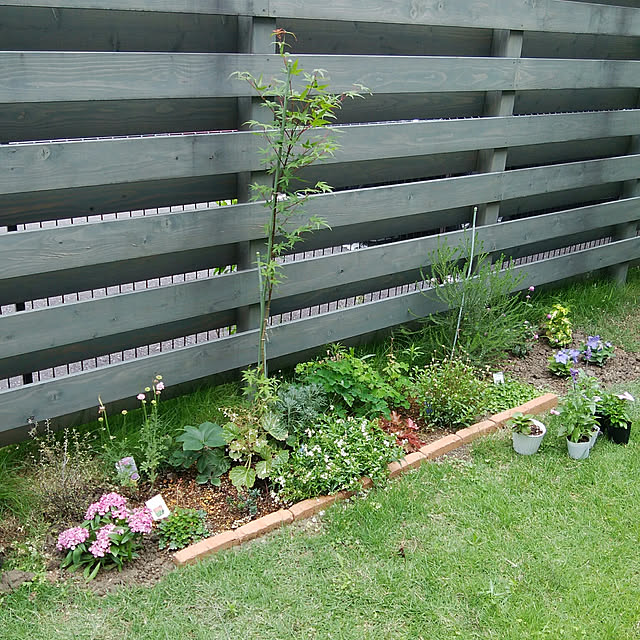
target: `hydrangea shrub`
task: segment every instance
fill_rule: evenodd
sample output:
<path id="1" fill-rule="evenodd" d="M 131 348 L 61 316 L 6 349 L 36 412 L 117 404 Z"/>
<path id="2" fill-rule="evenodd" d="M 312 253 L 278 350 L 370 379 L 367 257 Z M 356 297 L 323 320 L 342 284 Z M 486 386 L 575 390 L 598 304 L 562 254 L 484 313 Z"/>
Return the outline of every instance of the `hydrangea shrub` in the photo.
<path id="1" fill-rule="evenodd" d="M 113 492 L 104 495 L 96 502 L 88 507 L 82 525 L 70 528 L 60 533 L 56 547 L 59 551 L 67 552 L 60 566 L 72 570 L 83 569 L 85 578 L 92 580 L 102 568 L 116 568 L 121 571 L 124 562 L 137 558 L 143 535 L 150 533 L 153 525 L 153 518 L 150 510 L 146 507 L 131 509 L 127 506 L 127 499 L 117 493 Z"/>

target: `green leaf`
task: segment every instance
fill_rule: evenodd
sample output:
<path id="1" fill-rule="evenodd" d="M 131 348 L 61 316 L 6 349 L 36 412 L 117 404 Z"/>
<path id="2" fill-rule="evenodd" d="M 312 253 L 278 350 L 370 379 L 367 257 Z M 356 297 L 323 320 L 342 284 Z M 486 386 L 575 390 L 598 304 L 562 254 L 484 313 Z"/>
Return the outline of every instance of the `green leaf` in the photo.
<path id="1" fill-rule="evenodd" d="M 285 464 L 286 464 L 289 459 L 289 451 L 285 449 L 282 449 L 277 452 L 272 461 L 272 465 L 274 469 L 278 469 Z"/>
<path id="2" fill-rule="evenodd" d="M 244 486 L 250 489 L 254 485 L 256 477 L 256 473 L 254 469 L 250 467 L 240 466 L 235 466 L 229 473 L 229 479 L 236 488 L 240 488 Z"/>
<path id="3" fill-rule="evenodd" d="M 75 546 L 77 547 L 73 550 L 72 555 L 71 562 L 75 565 L 79 565 L 81 560 L 82 554 L 82 550 L 79 546 Z"/>
<path id="4" fill-rule="evenodd" d="M 263 423 L 262 425 L 266 432 L 268 433 L 277 440 L 284 441 L 289 435 L 286 427 L 280 420 L 276 414 L 270 413 L 263 419 Z"/>
<path id="5" fill-rule="evenodd" d="M 271 460 L 262 460 L 257 463 L 255 468 L 256 472 L 258 478 L 263 479 L 267 477 L 271 474 L 272 464 Z"/>
<path id="6" fill-rule="evenodd" d="M 221 447 L 225 446 L 226 442 L 222 427 L 214 423 L 209 422 L 205 422 L 196 427 L 190 425 L 184 426 L 184 433 L 177 437 L 175 441 L 182 442 L 184 451 L 199 451 L 206 447 L 210 448 Z"/>

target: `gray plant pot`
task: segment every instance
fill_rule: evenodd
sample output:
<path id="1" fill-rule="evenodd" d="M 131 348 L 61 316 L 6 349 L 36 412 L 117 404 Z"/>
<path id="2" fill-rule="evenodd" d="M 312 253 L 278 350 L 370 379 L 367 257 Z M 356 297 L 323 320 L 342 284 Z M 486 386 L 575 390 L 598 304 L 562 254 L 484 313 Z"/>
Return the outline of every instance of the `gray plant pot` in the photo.
<path id="1" fill-rule="evenodd" d="M 534 436 L 513 432 L 512 437 L 513 447 L 516 453 L 523 455 L 532 455 L 537 452 L 546 433 L 546 427 L 540 422 L 536 420 L 531 420 L 542 429 L 542 433 Z"/>
<path id="2" fill-rule="evenodd" d="M 575 443 L 567 439 L 568 453 L 571 458 L 578 460 L 580 460 L 588 458 L 591 448 L 591 439 L 586 442 L 581 442 Z"/>
<path id="3" fill-rule="evenodd" d="M 591 449 L 594 446 L 600 433 L 600 428 L 601 427 L 597 426 L 592 433 L 589 443 Z"/>

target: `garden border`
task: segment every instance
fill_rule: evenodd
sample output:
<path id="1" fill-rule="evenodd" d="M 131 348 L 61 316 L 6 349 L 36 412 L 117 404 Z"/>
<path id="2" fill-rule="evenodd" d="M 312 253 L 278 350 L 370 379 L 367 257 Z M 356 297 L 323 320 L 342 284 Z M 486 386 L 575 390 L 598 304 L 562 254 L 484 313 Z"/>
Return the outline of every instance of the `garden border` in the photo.
<path id="1" fill-rule="evenodd" d="M 308 518 L 327 508 L 336 502 L 354 495 L 354 491 L 342 491 L 332 495 L 306 499 L 293 505 L 252 521 L 236 529 L 227 530 L 182 549 L 173 555 L 173 562 L 178 566 L 190 564 L 199 559 L 264 535 L 287 524 Z M 514 408 L 504 411 L 424 446 L 416 452 L 408 454 L 402 459 L 388 465 L 389 477 L 393 478 L 420 466 L 423 462 L 434 459 L 473 441 L 481 436 L 495 432 L 516 412 L 539 414 L 555 407 L 558 402 L 558 395 L 551 393 L 547 393 Z M 362 488 L 369 488 L 374 485 L 369 478 L 361 478 Z"/>

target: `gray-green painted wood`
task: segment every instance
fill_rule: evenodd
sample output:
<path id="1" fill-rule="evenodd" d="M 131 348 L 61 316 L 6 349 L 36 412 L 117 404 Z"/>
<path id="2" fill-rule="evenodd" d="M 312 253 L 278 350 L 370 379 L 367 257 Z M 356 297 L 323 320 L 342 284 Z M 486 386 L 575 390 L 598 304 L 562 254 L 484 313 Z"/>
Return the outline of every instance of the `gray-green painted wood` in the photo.
<path id="1" fill-rule="evenodd" d="M 533 4 L 527 0 L 449 0 L 446 5 L 436 5 L 424 0 L 413 0 L 409 2 L 390 2 L 382 0 L 335 0 L 329 4 L 296 0 L 229 0 L 181 2 L 129 0 L 82 0 L 74 3 L 69 0 L 3 0 L 2 4 L 10 6 L 26 6 L 82 8 L 118 10 L 266 16 L 310 19 L 455 26 L 588 33 L 607 33 L 633 36 L 640 35 L 640 13 L 635 7 L 593 6 L 561 0 L 538 0 Z"/>
<path id="2" fill-rule="evenodd" d="M 0 6 L 0 50 L 77 51 L 159 51 L 182 52 L 227 52 L 235 50 L 237 17 L 203 14 L 118 11 L 97 11 L 78 9 L 36 7 L 32 8 Z"/>
<path id="3" fill-rule="evenodd" d="M 491 45 L 491 29 L 433 26 L 424 25 L 325 20 L 304 20 L 281 18 L 277 20 L 279 26 L 296 35 L 295 41 L 291 43 L 293 54 L 312 54 L 327 53 L 339 55 L 376 55 L 381 53 L 392 55 L 489 56 Z"/>
<path id="4" fill-rule="evenodd" d="M 91 9 L 111 11 L 120 11 L 154 13 L 159 12 L 213 15 L 268 15 L 269 0 L 12 0 L 1 0 L 0 6 L 35 7 L 45 7 L 55 9 L 63 8 L 74 9 Z"/>
<path id="5" fill-rule="evenodd" d="M 120 220 L 0 235 L 0 253 L 3 257 L 0 273 L 0 299 L 3 303 L 64 293 L 167 274 L 167 270 L 194 252 L 205 261 L 208 251 L 214 256 L 223 255 L 220 264 L 228 264 L 232 254 L 225 248 L 234 243 L 262 238 L 266 211 L 259 202 L 219 208 Z M 526 201 L 542 191 L 551 192 L 634 179 L 640 172 L 640 155 L 544 167 L 538 167 L 501 173 L 464 176 L 409 184 L 341 192 L 312 198 L 306 208 L 308 215 L 320 215 L 336 230 L 343 228 L 365 240 L 372 223 L 378 222 L 393 235 L 395 217 L 420 216 L 422 229 L 434 228 L 442 223 L 442 215 L 428 216 L 425 220 L 424 214 L 500 200 L 510 202 L 520 198 Z M 332 238 L 325 236 L 327 245 L 332 245 Z M 428 217 L 435 221 L 429 226 Z"/>
<path id="6" fill-rule="evenodd" d="M 221 372 L 245 366 L 254 361 L 257 332 L 251 331 L 212 342 L 156 355 L 11 390 L 0 392 L 0 433 L 25 425 L 30 417 L 41 420 L 48 417 L 70 415 L 95 406 L 95 400 L 85 391 L 92 388 L 107 403 L 129 396 L 145 380 L 160 372 L 168 385 L 201 379 Z M 362 334 L 363 327 L 370 331 L 391 327 L 443 309 L 432 295 L 424 296 L 419 293 L 410 293 L 276 326 L 271 331 L 269 354 L 272 359 Z M 527 273 L 527 284 L 538 285 L 609 266 L 621 260 L 632 260 L 640 258 L 640 238 L 634 238 L 518 267 Z"/>
<path id="7" fill-rule="evenodd" d="M 161 287 L 0 317 L 0 376 L 8 377 L 31 368 L 45 368 L 106 353 L 217 327 L 229 322 L 229 316 L 221 313 L 258 302 L 258 279 L 256 270 L 252 269 L 198 281 Z M 274 314 L 417 281 L 421 267 L 431 264 L 429 256 L 443 240 L 440 236 L 433 236 L 287 263 L 284 267 L 284 280 L 275 293 Z M 485 251 L 510 254 L 513 247 L 520 249 L 534 243 L 543 252 L 545 242 L 560 238 L 564 246 L 573 241 L 572 236 L 592 230 L 639 220 L 639 197 L 500 224 L 484 226 L 477 231 Z M 454 247 L 467 236 L 463 231 L 446 234 L 447 243 Z"/>
<path id="8" fill-rule="evenodd" d="M 212 99 L 176 100 L 102 101 L 98 104 L 82 102 L 30 103 L 0 105 L 0 143 L 24 141 L 166 133 L 180 133 L 186 131 L 207 131 L 228 130 L 237 128 L 236 99 L 232 98 Z"/>
<path id="9" fill-rule="evenodd" d="M 281 73 L 281 60 L 276 56 L 253 54 L 219 54 L 40 52 L 0 52 L 0 103 L 41 102 L 45 91 L 48 102 L 68 101 L 177 98 L 240 97 L 253 94 L 247 83 L 230 76 L 237 70 L 245 71 L 268 78 Z M 303 55 L 297 56 L 303 69 L 324 68 L 333 91 L 350 90 L 355 83 L 363 84 L 374 93 L 423 93 L 449 91 L 474 91 L 637 87 L 640 61 L 431 57 L 407 56 L 350 56 Z"/>
<path id="10" fill-rule="evenodd" d="M 188 178 L 198 176 L 260 170 L 261 165 L 258 149 L 265 144 L 261 136 L 249 132 L 224 133 L 177 136 L 166 136 L 0 146 L 0 193 L 6 194 L 155 180 Z M 512 116 L 335 127 L 335 138 L 342 147 L 323 164 L 359 162 L 387 158 L 403 158 L 500 147 L 515 147 L 534 144 L 564 143 L 574 140 L 630 136 L 640 129 L 640 110 L 527 116 Z M 349 167 L 340 167 L 340 173 L 349 172 Z"/>
<path id="11" fill-rule="evenodd" d="M 78 188 L 73 190 L 62 189 L 58 190 L 28 192 L 16 194 L 0 195 L 0 224 L 8 225 L 113 213 L 197 203 L 217 202 L 223 200 L 230 200 L 236 196 L 236 178 L 232 173 L 216 176 L 187 177 L 183 179 L 146 181 Z"/>
<path id="12" fill-rule="evenodd" d="M 436 3 L 429 0 L 413 0 L 409 2 L 390 2 L 383 0 L 334 0 L 329 4 L 302 2 L 298 0 L 270 0 L 270 11 L 271 15 L 311 19 L 327 19 L 353 21 L 362 21 L 364 16 L 370 16 L 369 21 L 387 23 L 458 26 L 540 31 L 554 31 L 578 33 L 604 33 L 633 36 L 640 35 L 640 12 L 634 8 L 589 6 L 562 0 L 537 0 L 533 3 L 528 0 L 449 0 L 445 3 Z"/>

